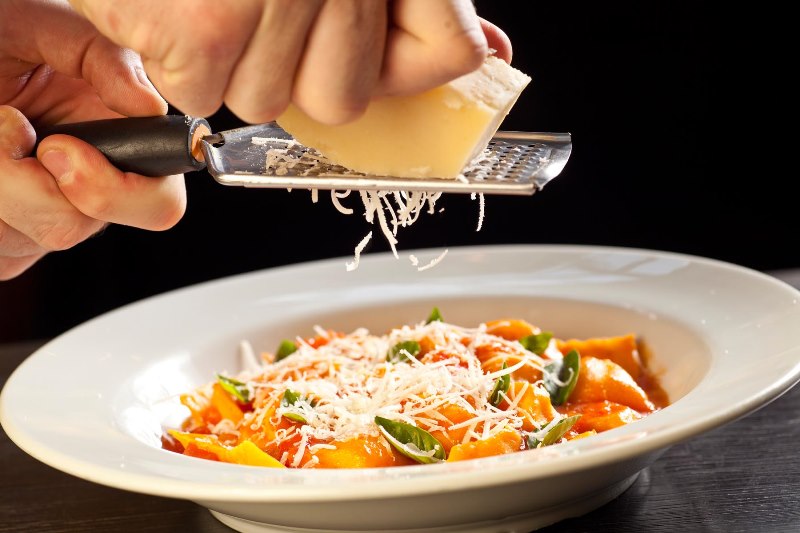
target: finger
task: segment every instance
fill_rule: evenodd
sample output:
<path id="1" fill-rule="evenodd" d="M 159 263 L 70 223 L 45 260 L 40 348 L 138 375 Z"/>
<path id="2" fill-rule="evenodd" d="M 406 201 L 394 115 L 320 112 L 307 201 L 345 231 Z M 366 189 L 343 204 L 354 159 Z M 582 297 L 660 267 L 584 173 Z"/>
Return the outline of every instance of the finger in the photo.
<path id="1" fill-rule="evenodd" d="M 25 157 L 32 148 L 36 136 L 30 124 L 17 109 L 6 106 L 0 106 L 0 171 L 8 169 L 12 161 L 17 161 Z M 10 264 L 6 267 L 1 266 L 6 262 L 4 258 L 22 258 L 26 256 L 43 255 L 45 251 L 29 237 L 6 223 L 4 213 L 10 211 L 6 203 L 0 200 L 0 277 L 7 268 L 15 275 L 21 273 Z M 12 263 L 21 267 L 26 262 L 16 261 Z M 0 176 L 0 187 L 5 177 Z"/>
<path id="2" fill-rule="evenodd" d="M 99 34 L 94 27 L 64 4 L 52 2 L 27 2 L 25 16 L 27 20 L 35 20 L 37 24 L 20 24 L 9 28 L 10 35 L 4 37 L 4 46 L 10 46 L 12 54 L 30 65 L 21 64 L 19 68 L 28 68 L 32 65 L 45 64 L 57 72 L 76 78 L 83 78 L 94 87 L 103 103 L 111 109 L 121 114 L 131 116 L 151 116 L 165 113 L 167 109 L 166 103 L 146 77 L 139 56 L 131 50 L 121 48 Z"/>
<path id="3" fill-rule="evenodd" d="M 267 3 L 256 32 L 236 66 L 230 81 L 224 98 L 228 108 L 243 120 L 253 123 L 262 123 L 276 119 L 290 102 L 296 71 L 311 27 L 322 4 L 322 0 L 275 0 Z"/>
<path id="4" fill-rule="evenodd" d="M 38 254 L 43 254 L 47 251 L 29 237 L 18 230 L 12 227 L 0 219 L 0 258 L 21 258 Z"/>
<path id="5" fill-rule="evenodd" d="M 469 0 L 398 0 L 393 3 L 392 23 L 387 40 L 383 70 L 380 81 L 379 94 L 394 95 L 422 92 L 447 82 L 478 68 L 488 54 L 488 44 L 473 6 Z"/>
<path id="6" fill-rule="evenodd" d="M 180 16 L 176 16 L 176 3 L 157 0 L 119 0 L 111 3 L 106 0 L 75 0 L 71 3 L 106 35 L 118 44 L 136 50 L 143 58 L 143 64 L 153 83 L 168 101 L 186 113 L 201 116 L 211 115 L 221 106 L 226 89 L 234 68 L 259 22 L 264 5 L 264 0 L 225 2 L 217 0 L 195 0 L 181 3 Z"/>
<path id="7" fill-rule="evenodd" d="M 186 193 L 182 175 L 154 178 L 122 172 L 116 168 L 96 149 L 83 141 L 64 135 L 52 135 L 41 142 L 37 151 L 37 158 L 55 179 L 56 186 L 67 200 L 84 215 L 92 219 L 151 230 L 163 230 L 173 227 L 184 214 L 186 206 Z"/>
<path id="8" fill-rule="evenodd" d="M 20 260 L 27 256 L 42 256 L 45 252 L 42 247 L 30 238 L 4 221 L 9 210 L 4 201 L 0 201 L 0 277 L 7 276 L 13 277 L 32 264 Z M 31 149 L 35 140 L 35 134 L 32 127 L 17 109 L 6 106 L 0 106 L 0 171 L 8 168 L 10 162 L 19 160 L 25 157 Z M 0 175 L 0 187 L 5 179 Z M 16 261 L 9 261 L 12 257 Z M 9 200 L 13 200 L 9 194 Z"/>
<path id="9" fill-rule="evenodd" d="M 493 55 L 501 59 L 510 64 L 512 60 L 512 44 L 507 34 L 500 28 L 489 21 L 481 18 L 479 20 L 483 32 L 487 40 L 488 48 L 494 51 Z"/>
<path id="10" fill-rule="evenodd" d="M 47 170 L 34 158 L 26 157 L 33 147 L 35 135 L 31 126 L 21 112 L 7 106 L 0 106 L 0 220 L 15 231 L 5 230 L 8 237 L 7 250 L 11 255 L 20 257 L 30 254 L 35 256 L 47 251 L 67 249 L 84 240 L 101 229 L 103 225 L 102 221 L 93 220 L 82 213 L 66 199 Z M 24 243 L 20 234 L 30 239 L 31 243 Z"/>
<path id="11" fill-rule="evenodd" d="M 323 123 L 334 124 L 346 122 L 355 119 L 365 110 L 380 77 L 387 27 L 386 2 L 370 0 L 327 0 L 324 5 L 310 33 L 296 78 L 292 99 L 295 104 L 313 118 Z"/>
<path id="12" fill-rule="evenodd" d="M 0 256 L 0 281 L 6 281 L 18 276 L 34 264 L 46 254 L 43 252 L 38 254 L 22 257 L 4 257 Z"/>

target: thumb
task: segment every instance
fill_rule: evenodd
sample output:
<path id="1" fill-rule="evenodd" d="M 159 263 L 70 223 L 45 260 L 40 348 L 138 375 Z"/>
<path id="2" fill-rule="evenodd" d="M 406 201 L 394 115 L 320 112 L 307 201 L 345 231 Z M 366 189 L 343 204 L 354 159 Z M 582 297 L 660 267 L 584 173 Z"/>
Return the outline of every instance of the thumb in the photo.
<path id="1" fill-rule="evenodd" d="M 19 14 L 20 21 L 11 30 L 10 38 L 6 40 L 14 56 L 28 63 L 49 65 L 53 70 L 71 77 L 84 79 L 95 89 L 103 104 L 113 111 L 128 116 L 150 116 L 167 113 L 167 104 L 146 77 L 139 55 L 131 50 L 119 47 L 100 34 L 93 26 L 64 3 L 27 1 Z"/>

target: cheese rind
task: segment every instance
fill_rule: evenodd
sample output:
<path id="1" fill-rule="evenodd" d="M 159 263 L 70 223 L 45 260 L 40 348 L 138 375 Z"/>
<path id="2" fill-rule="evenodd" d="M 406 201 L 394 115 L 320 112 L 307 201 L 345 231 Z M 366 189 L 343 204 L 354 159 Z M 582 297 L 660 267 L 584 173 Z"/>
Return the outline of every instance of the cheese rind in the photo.
<path id="1" fill-rule="evenodd" d="M 363 173 L 398 177 L 455 178 L 474 159 L 481 154 L 522 91 L 530 81 L 530 77 L 495 57 L 488 57 L 479 69 L 439 87 L 417 95 L 380 98 L 371 102 L 363 115 L 353 122 L 332 126 L 319 123 L 292 104 L 277 120 L 278 124 L 302 144 L 316 149 L 332 162 Z"/>

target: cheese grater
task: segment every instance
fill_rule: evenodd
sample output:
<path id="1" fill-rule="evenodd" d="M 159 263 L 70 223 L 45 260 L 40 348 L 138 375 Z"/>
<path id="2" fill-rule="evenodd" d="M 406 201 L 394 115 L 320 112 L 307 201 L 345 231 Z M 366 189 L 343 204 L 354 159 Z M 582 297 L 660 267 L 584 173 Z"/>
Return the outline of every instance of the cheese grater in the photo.
<path id="1" fill-rule="evenodd" d="M 119 169 L 149 176 L 160 176 L 206 169 L 218 183 L 231 186 L 294 189 L 417 191 L 517 195 L 531 195 L 561 173 L 571 153 L 571 135 L 566 133 L 497 132 L 482 155 L 474 160 L 457 179 L 423 178 L 404 178 L 370 175 L 353 171 L 329 161 L 315 150 L 299 143 L 275 123 L 256 125 L 213 133 L 205 120 L 186 116 L 169 115 L 156 117 L 112 119 L 61 125 L 46 131 L 43 135 L 66 134 L 80 138 L 98 148 Z"/>

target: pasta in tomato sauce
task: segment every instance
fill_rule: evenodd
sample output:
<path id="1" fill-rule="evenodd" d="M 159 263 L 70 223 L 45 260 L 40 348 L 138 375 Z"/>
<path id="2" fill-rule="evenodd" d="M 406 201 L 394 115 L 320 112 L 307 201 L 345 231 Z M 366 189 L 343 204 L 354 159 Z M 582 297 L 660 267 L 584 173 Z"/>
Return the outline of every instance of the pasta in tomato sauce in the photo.
<path id="1" fill-rule="evenodd" d="M 190 413 L 180 428 L 167 429 L 161 441 L 166 449 L 190 456 L 231 463 L 280 468 L 365 468 L 465 460 L 517 452 L 583 438 L 636 421 L 667 405 L 669 400 L 645 364 L 644 347 L 633 334 L 603 338 L 561 339 L 521 319 L 498 319 L 470 328 L 444 322 L 437 308 L 425 322 L 395 328 L 380 336 L 363 329 L 347 333 L 316 328 L 315 336 L 283 341 L 274 353 L 263 353 L 260 368 L 232 376 L 218 375 L 216 381 L 180 397 Z"/>

